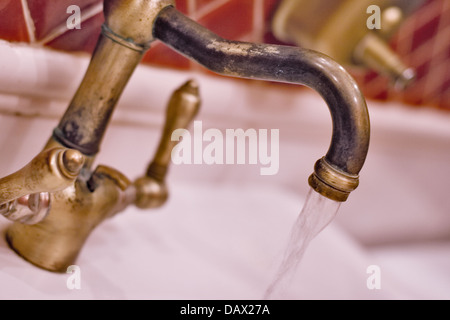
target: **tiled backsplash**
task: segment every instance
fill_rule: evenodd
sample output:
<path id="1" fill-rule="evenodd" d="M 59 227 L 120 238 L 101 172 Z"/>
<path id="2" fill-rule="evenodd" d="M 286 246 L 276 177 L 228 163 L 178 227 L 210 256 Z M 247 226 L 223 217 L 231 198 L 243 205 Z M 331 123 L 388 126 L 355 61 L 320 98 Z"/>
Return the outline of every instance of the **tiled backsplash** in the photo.
<path id="1" fill-rule="evenodd" d="M 425 105 L 436 106 L 450 111 L 450 0 L 428 0 L 411 16 L 406 20 L 391 41 L 391 46 L 404 62 L 416 70 L 417 76 L 416 82 L 403 92 L 395 92 L 386 79 L 371 72 L 355 76 L 363 89 L 366 96 L 371 98 L 383 100 L 398 100 L 413 105 Z"/>
<path id="2" fill-rule="evenodd" d="M 418 77 L 414 85 L 403 92 L 395 92 L 385 78 L 372 72 L 352 72 L 367 98 L 382 100 L 397 100 L 413 105 L 438 107 L 450 111 L 450 40 L 450 0 L 429 0 L 407 20 L 392 39 L 391 44 L 393 48 L 402 58 L 406 64 L 416 68 Z M 92 52 L 104 20 L 102 12 L 102 0 L 0 0 L 0 38 L 10 41 L 31 43 L 51 47 L 59 50 Z M 230 40 L 273 43 L 277 43 L 270 31 L 271 17 L 280 0 L 175 0 L 178 9 L 219 35 Z M 143 63 L 179 69 L 194 69 L 196 65 L 159 42 L 155 42 L 144 58 Z M 67 13 L 67 8 L 71 5 L 80 6 L 82 17 L 81 29 L 67 30 L 66 22 L 71 13 Z"/>

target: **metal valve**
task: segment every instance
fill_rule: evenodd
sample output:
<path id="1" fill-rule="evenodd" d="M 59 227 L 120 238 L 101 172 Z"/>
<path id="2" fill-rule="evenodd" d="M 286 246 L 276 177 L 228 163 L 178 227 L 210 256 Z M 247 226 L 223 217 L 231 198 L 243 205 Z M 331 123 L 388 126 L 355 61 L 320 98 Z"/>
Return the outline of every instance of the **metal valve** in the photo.
<path id="1" fill-rule="evenodd" d="M 135 205 L 141 209 L 158 207 L 165 202 L 168 196 L 168 192 L 165 183 L 165 179 L 171 159 L 171 153 L 177 142 L 171 139 L 172 134 L 176 129 L 187 128 L 197 114 L 200 106 L 199 90 L 198 85 L 195 81 L 190 80 L 173 93 L 168 105 L 166 115 L 166 121 L 158 148 L 154 157 L 148 168 L 145 176 L 138 179 L 134 182 L 136 193 Z"/>
<path id="2" fill-rule="evenodd" d="M 26 167 L 17 173 L 0 180 L 0 187 L 2 191 L 2 200 L 5 204 L 0 210 L 7 210 L 5 216 L 15 220 L 6 233 L 7 242 L 18 254 L 39 267 L 52 271 L 65 272 L 68 266 L 74 264 L 86 240 L 94 228 L 106 219 L 111 217 L 133 204 L 142 209 L 159 207 L 167 200 L 168 194 L 165 180 L 171 159 L 171 151 L 178 141 L 172 141 L 171 137 L 173 130 L 187 128 L 199 110 L 200 102 L 198 86 L 194 81 L 190 80 L 174 92 L 168 104 L 166 120 L 161 140 L 155 155 L 148 168 L 145 176 L 139 178 L 133 183 L 124 175 L 116 169 L 99 164 L 91 173 L 89 167 L 93 159 L 86 161 L 82 174 L 78 175 L 85 161 L 80 152 L 61 148 L 47 149 L 40 154 Z M 49 191 L 48 197 L 41 197 L 41 191 Z M 44 182 L 47 187 L 42 190 L 38 187 Z M 58 141 L 54 140 L 47 145 L 57 145 Z M 47 199 L 51 199 L 51 204 L 42 208 L 44 204 L 48 204 Z"/>

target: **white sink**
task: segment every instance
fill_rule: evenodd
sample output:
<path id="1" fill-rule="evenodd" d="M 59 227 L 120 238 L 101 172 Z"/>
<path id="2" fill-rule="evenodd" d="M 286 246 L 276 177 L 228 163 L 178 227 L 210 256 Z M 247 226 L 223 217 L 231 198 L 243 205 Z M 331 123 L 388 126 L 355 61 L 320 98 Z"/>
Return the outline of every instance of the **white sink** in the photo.
<path id="1" fill-rule="evenodd" d="M 169 175 L 170 199 L 163 208 L 144 212 L 132 207 L 102 224 L 91 234 L 77 262 L 81 272 L 81 289 L 68 289 L 67 282 L 73 274 L 56 274 L 41 270 L 25 261 L 10 250 L 4 239 L 0 237 L 0 299 L 261 299 L 280 261 L 291 228 L 308 192 L 307 178 L 312 173 L 314 162 L 326 153 L 331 136 L 331 119 L 325 104 L 315 92 L 305 88 L 294 89 L 260 82 L 237 81 L 198 73 L 187 73 L 141 66 L 133 77 L 116 110 L 112 124 L 108 130 L 97 162 L 115 167 L 133 179 L 142 174 L 155 149 L 161 128 L 165 105 L 171 92 L 189 78 L 194 77 L 200 84 L 203 103 L 199 119 L 205 127 L 220 129 L 280 129 L 280 169 L 276 176 L 260 176 L 260 165 L 172 165 Z M 312 242 L 284 299 L 450 299 L 450 200 L 446 187 L 450 178 L 450 114 L 430 109 L 414 109 L 394 104 L 384 104 L 368 101 L 372 124 L 372 140 L 366 164 L 361 173 L 360 186 L 341 207 L 337 218 Z M 67 93 L 61 97 L 22 94 L 16 95 L 4 93 L 0 96 L 0 118 L 1 138 L 0 175 L 4 176 L 22 167 L 41 149 L 70 99 Z M 369 289 L 367 268 L 374 265 L 381 267 L 381 289 Z M 85 67 L 88 57 L 67 57 Z M 83 73 L 75 69 L 70 83 L 76 83 Z M 0 229 L 5 230 L 10 222 L 0 216 Z M 14 115 L 18 109 L 29 116 Z"/>

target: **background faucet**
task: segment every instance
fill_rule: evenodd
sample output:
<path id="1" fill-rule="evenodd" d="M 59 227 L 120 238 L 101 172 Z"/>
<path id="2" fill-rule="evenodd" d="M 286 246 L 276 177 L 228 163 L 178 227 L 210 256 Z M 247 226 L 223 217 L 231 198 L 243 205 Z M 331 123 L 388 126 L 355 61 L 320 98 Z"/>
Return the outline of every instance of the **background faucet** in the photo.
<path id="1" fill-rule="evenodd" d="M 114 169 L 104 166 L 91 169 L 115 106 L 131 75 L 153 40 L 158 39 L 213 71 L 225 75 L 306 85 L 316 90 L 326 102 L 330 110 L 333 122 L 333 137 L 327 154 L 317 162 L 308 183 L 319 193 L 335 201 L 344 201 L 359 183 L 359 174 L 367 155 L 370 131 L 369 119 L 365 101 L 355 82 L 341 66 L 329 57 L 317 52 L 295 47 L 257 44 L 225 40 L 189 19 L 174 8 L 174 2 L 169 0 L 137 0 L 131 1 L 111 0 L 104 3 L 105 24 L 85 76 L 60 122 L 43 150 L 62 149 L 73 149 L 77 158 L 83 159 L 82 167 L 65 164 L 73 171 L 80 170 L 75 179 L 50 194 L 51 209 L 42 221 L 33 225 L 16 222 L 7 230 L 7 239 L 10 246 L 23 257 L 37 266 L 53 271 L 65 271 L 69 265 L 73 264 L 89 234 L 103 220 L 119 212 L 132 202 L 141 208 L 160 206 L 167 199 L 167 190 L 164 183 L 173 143 L 169 138 L 174 129 L 187 126 L 197 112 L 200 102 L 197 83 L 189 81 L 174 93 L 169 103 L 167 121 L 158 150 L 144 177 L 132 183 L 121 173 Z M 20 186 L 21 181 L 12 181 Z"/>
<path id="2" fill-rule="evenodd" d="M 403 63 L 402 59 L 390 48 L 387 42 L 405 19 L 418 7 L 422 4 L 424 0 L 385 0 L 377 1 L 365 0 L 361 1 L 341 0 L 330 1 L 284 0 L 280 4 L 273 19 L 272 28 L 275 36 L 281 41 L 316 50 L 325 53 L 343 65 L 369 68 L 388 77 L 397 89 L 402 90 L 412 83 L 415 77 L 415 71 Z M 379 18 L 378 24 L 373 22 L 370 15 L 377 15 L 373 19 Z"/>

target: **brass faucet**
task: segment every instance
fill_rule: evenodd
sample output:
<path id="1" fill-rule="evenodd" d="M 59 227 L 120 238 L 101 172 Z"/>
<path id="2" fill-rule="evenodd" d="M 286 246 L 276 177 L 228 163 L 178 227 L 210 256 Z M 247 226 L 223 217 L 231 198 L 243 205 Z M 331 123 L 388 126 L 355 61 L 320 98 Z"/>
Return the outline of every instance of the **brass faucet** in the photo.
<path id="1" fill-rule="evenodd" d="M 59 147 L 46 149 L 37 155 L 30 163 L 20 170 L 6 177 L 0 179 L 0 213 L 12 221 L 17 221 L 24 224 L 32 225 L 42 220 L 47 216 L 50 205 L 51 193 L 63 190 L 73 184 L 79 174 L 84 163 L 85 158 L 80 152 L 76 150 Z"/>
<path id="2" fill-rule="evenodd" d="M 93 155 L 85 161 L 87 157 L 77 150 L 66 148 L 52 136 L 43 151 L 21 170 L 0 180 L 1 195 L 0 200 L 3 215 L 16 222 L 6 231 L 7 241 L 13 250 L 35 265 L 51 271 L 65 272 L 68 266 L 74 264 L 79 253 L 92 230 L 104 220 L 122 211 L 131 204 L 141 209 L 155 208 L 164 204 L 168 197 L 168 191 L 165 180 L 170 162 L 171 151 L 177 142 L 171 139 L 172 132 L 178 128 L 186 128 L 198 112 L 200 104 L 198 84 L 191 79 L 173 93 L 167 108 L 166 122 L 159 145 L 153 160 L 149 165 L 146 174 L 132 182 L 120 172 L 112 168 L 100 164 L 92 173 L 90 167 L 93 161 Z M 96 115 L 92 110 L 90 115 Z"/>
<path id="3" fill-rule="evenodd" d="M 401 90 L 410 85 L 415 80 L 415 71 L 406 65 L 402 60 L 389 46 L 387 42 L 408 16 L 424 2 L 423 0 L 358 0 L 336 0 L 332 1 L 320 0 L 313 1 L 305 0 L 282 0 L 274 16 L 272 27 L 274 34 L 279 40 L 316 50 L 325 53 L 343 65 L 348 66 L 368 68 L 386 76 L 392 81 L 395 88 Z M 377 24 L 372 21 L 371 16 L 379 20 Z"/>
<path id="4" fill-rule="evenodd" d="M 93 160 L 92 154 L 87 162 L 86 157 L 77 150 L 64 148 L 53 136 L 42 152 L 25 167 L 17 172 L 0 180 L 1 196 L 0 201 L 5 209 L 4 216 L 16 222 L 7 230 L 6 237 L 9 244 L 17 253 L 32 263 L 47 270 L 65 272 L 68 266 L 74 263 L 85 241 L 94 228 L 104 220 L 122 211 L 131 204 L 141 209 L 155 208 L 163 205 L 169 196 L 165 180 L 170 162 L 171 152 L 177 141 L 171 141 L 171 134 L 175 129 L 186 128 L 198 112 L 200 104 L 199 92 L 197 83 L 190 80 L 173 93 L 167 108 L 166 122 L 159 145 L 153 160 L 148 167 L 146 174 L 132 182 L 124 175 L 115 169 L 99 164 L 94 171 L 89 170 Z M 35 199 L 35 195 L 45 195 L 38 210 L 25 210 L 28 214 L 20 214 L 16 207 L 26 196 Z M 90 116 L 94 116 L 96 111 L 90 111 Z"/>
<path id="5" fill-rule="evenodd" d="M 144 176 L 132 183 L 121 173 L 111 167 L 99 166 L 93 171 L 92 166 L 115 106 L 131 75 L 153 40 L 158 39 L 211 70 L 223 75 L 300 84 L 312 87 L 324 98 L 331 112 L 333 123 L 333 136 L 327 155 L 318 161 L 308 183 L 319 193 L 336 201 L 345 201 L 352 190 L 358 186 L 358 175 L 364 163 L 368 149 L 370 126 L 365 100 L 351 76 L 338 64 L 327 56 L 314 51 L 292 47 L 229 41 L 219 37 L 185 16 L 174 8 L 174 0 L 109 0 L 104 3 L 105 23 L 84 78 L 62 118 L 42 152 L 30 165 L 16 173 L 0 180 L 0 189 L 4 195 L 0 199 L 5 216 L 13 217 L 14 205 L 28 197 L 26 218 L 16 220 L 7 231 L 7 240 L 12 249 L 31 263 L 47 270 L 65 272 L 68 266 L 74 263 L 87 237 L 98 224 L 132 204 L 140 208 L 152 208 L 162 205 L 168 197 L 165 179 L 172 149 L 175 143 L 169 138 L 175 129 L 188 126 L 197 112 L 200 104 L 198 85 L 193 81 L 189 81 L 176 91 L 169 102 L 164 132 L 155 156 Z M 38 167 L 41 174 L 35 179 L 32 174 Z M 39 201 L 33 194 L 48 194 Z M 28 188 L 26 181 L 34 181 L 35 185 Z M 34 208 L 36 202 L 41 203 L 38 210 Z"/>

